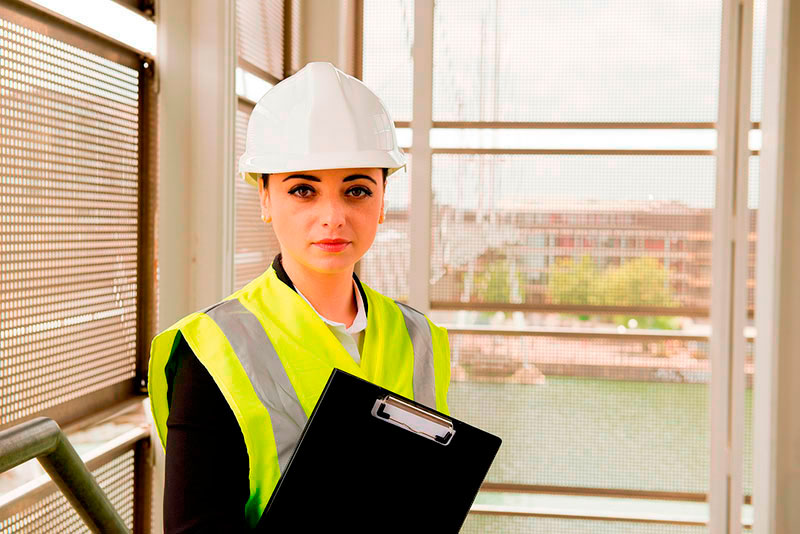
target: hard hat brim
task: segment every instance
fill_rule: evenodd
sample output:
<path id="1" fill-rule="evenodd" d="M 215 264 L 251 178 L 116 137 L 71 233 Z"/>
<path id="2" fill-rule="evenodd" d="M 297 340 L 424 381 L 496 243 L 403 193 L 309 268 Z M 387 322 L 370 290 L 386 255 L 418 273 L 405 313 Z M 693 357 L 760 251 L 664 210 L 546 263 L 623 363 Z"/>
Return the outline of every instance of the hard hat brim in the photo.
<path id="1" fill-rule="evenodd" d="M 312 155 L 305 154 L 296 156 L 281 154 L 250 156 L 243 154 L 239 161 L 239 172 L 244 180 L 251 185 L 257 186 L 257 178 L 264 173 L 298 172 L 328 169 L 355 168 L 388 168 L 387 176 L 406 166 L 407 162 L 405 155 L 399 150 L 391 151 L 366 151 L 356 154 L 345 154 L 327 153 Z"/>

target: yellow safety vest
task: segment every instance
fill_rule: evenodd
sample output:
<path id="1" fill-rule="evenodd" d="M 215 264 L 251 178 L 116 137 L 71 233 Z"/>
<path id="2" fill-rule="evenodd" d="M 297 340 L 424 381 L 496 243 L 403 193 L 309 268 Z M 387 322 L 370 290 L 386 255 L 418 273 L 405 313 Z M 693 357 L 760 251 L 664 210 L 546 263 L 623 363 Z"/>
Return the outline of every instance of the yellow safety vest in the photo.
<path id="1" fill-rule="evenodd" d="M 446 397 L 450 379 L 449 345 L 446 330 L 435 325 L 420 312 L 386 297 L 363 284 L 368 313 L 360 366 L 305 300 L 277 277 L 273 266 L 261 275 L 236 292 L 204 310 L 190 314 L 157 335 L 151 345 L 148 385 L 152 412 L 162 445 L 166 448 L 167 431 L 166 422 L 169 414 L 167 365 L 182 336 L 218 386 L 231 408 L 242 431 L 249 459 L 250 495 L 245 508 L 245 516 L 251 527 L 256 525 L 299 439 L 301 433 L 333 369 L 338 368 L 449 415 Z"/>

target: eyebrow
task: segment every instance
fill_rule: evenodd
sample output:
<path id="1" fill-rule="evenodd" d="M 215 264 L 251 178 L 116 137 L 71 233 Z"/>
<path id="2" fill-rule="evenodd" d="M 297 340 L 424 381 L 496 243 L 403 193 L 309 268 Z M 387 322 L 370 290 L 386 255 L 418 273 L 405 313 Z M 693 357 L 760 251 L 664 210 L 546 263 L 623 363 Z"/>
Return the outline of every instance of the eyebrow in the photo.
<path id="1" fill-rule="evenodd" d="M 311 175 L 301 174 L 292 174 L 283 180 L 283 182 L 293 178 L 304 179 L 315 182 L 322 182 L 319 178 Z M 371 177 L 366 175 L 360 174 L 353 174 L 343 179 L 343 182 L 353 181 L 361 178 L 366 179 L 371 181 L 377 186 L 377 182 Z"/>

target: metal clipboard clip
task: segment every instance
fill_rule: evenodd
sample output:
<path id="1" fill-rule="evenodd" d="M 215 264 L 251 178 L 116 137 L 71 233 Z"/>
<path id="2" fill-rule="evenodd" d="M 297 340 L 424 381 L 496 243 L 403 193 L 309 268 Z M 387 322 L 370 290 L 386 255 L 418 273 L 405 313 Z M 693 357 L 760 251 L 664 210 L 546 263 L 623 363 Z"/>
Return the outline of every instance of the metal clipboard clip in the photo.
<path id="1" fill-rule="evenodd" d="M 450 443 L 455 433 L 452 422 L 436 414 L 408 403 L 391 395 L 386 395 L 376 400 L 371 412 L 373 416 L 422 436 L 445 446 Z"/>

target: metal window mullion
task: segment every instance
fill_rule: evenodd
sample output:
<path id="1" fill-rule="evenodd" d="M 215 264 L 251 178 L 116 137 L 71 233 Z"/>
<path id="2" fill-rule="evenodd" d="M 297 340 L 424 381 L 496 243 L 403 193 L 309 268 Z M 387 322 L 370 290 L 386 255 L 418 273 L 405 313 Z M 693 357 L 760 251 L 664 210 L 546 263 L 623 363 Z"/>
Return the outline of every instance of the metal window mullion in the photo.
<path id="1" fill-rule="evenodd" d="M 747 189 L 748 169 L 747 131 L 751 123 L 745 119 L 749 116 L 752 33 L 752 0 L 725 0 L 723 4 L 719 102 L 716 199 L 712 221 L 712 269 L 713 277 L 711 307 L 712 332 L 710 350 L 713 372 L 711 380 L 710 411 L 710 453 L 709 532 L 713 534 L 741 534 L 741 508 L 744 501 L 742 483 L 744 426 L 744 356 L 746 345 L 744 334 L 747 317 L 747 295 L 748 237 Z"/>
<path id="2" fill-rule="evenodd" d="M 729 514 L 730 534 L 742 533 L 742 508 L 744 501 L 743 473 L 744 469 L 745 395 L 746 384 L 745 359 L 748 341 L 744 332 L 748 322 L 748 289 L 750 245 L 749 241 L 750 227 L 749 202 L 749 157 L 748 133 L 751 127 L 750 119 L 754 0 L 741 0 L 741 38 L 740 42 L 737 111 L 736 181 L 735 186 L 734 237 L 736 245 L 734 257 L 732 322 L 733 328 L 730 374 L 731 400 L 731 447 L 729 468 L 731 475 Z"/>
<path id="3" fill-rule="evenodd" d="M 227 41 L 224 53 L 223 68 L 223 94 L 226 104 L 223 116 L 223 138 L 226 142 L 222 143 L 223 151 L 222 176 L 226 176 L 225 171 L 236 165 L 236 112 L 239 106 L 239 102 L 236 92 L 237 43 L 237 34 L 236 9 L 235 2 L 227 2 L 224 11 L 224 20 L 223 39 Z M 236 180 L 226 180 L 227 186 L 223 188 L 224 195 L 223 200 L 222 221 L 224 229 L 222 247 L 224 258 L 222 265 L 222 292 L 225 296 L 233 291 L 235 284 L 235 276 L 236 270 L 234 265 L 235 247 Z"/>
<path id="4" fill-rule="evenodd" d="M 13 23 L 103 58 L 107 60 L 133 69 L 137 68 L 140 56 L 147 55 L 129 45 L 72 20 L 30 0 L 10 0 L 0 4 L 0 17 Z"/>
<path id="5" fill-rule="evenodd" d="M 435 148 L 430 150 L 433 154 L 506 155 L 597 155 L 630 156 L 652 155 L 657 156 L 714 156 L 714 150 L 700 150 L 688 149 L 684 150 L 666 149 L 536 149 L 502 148 Z"/>
<path id="6" fill-rule="evenodd" d="M 274 86 L 282 80 L 254 64 L 241 57 L 236 57 L 236 63 L 238 67 L 252 75 L 257 77 L 266 82 Z"/>
<path id="7" fill-rule="evenodd" d="M 756 323 L 757 331 L 753 412 L 758 415 L 753 422 L 754 493 L 755 497 L 754 533 L 785 533 L 797 531 L 800 519 L 796 496 L 798 464 L 797 449 L 798 422 L 796 409 L 798 394 L 797 346 L 800 339 L 796 319 L 800 306 L 797 281 L 798 253 L 797 229 L 800 221 L 796 208 L 800 196 L 797 170 L 800 163 L 796 149 L 798 138 L 797 119 L 799 110 L 796 95 L 800 94 L 800 84 L 792 65 L 797 65 L 800 46 L 800 6 L 796 0 L 770 0 L 767 4 L 762 125 L 764 138 L 763 155 L 760 161 L 757 262 Z"/>
<path id="8" fill-rule="evenodd" d="M 409 215 L 410 260 L 408 273 L 409 305 L 424 313 L 428 313 L 430 306 L 430 275 L 432 204 L 432 153 L 430 145 L 430 131 L 432 127 L 433 49 L 434 2 L 430 0 L 416 0 L 414 10 L 414 36 L 413 57 L 414 63 L 413 104 L 413 114 L 411 124 L 413 131 L 411 154 L 413 162 L 413 179 Z"/>
<path id="9" fill-rule="evenodd" d="M 629 514 L 598 512 L 594 510 L 572 510 L 561 508 L 553 508 L 549 509 L 541 507 L 527 509 L 523 507 L 491 504 L 473 504 L 470 510 L 470 515 L 481 515 L 526 518 L 540 518 L 559 519 L 577 521 L 619 522 L 625 524 L 658 525 L 701 527 L 707 524 L 701 520 L 677 519 L 668 519 L 661 515 L 646 517 L 641 516 L 635 517 Z"/>
<path id="10" fill-rule="evenodd" d="M 717 124 L 706 122 L 546 122 L 504 121 L 434 121 L 432 127 L 444 129 L 714 129 Z"/>
<path id="11" fill-rule="evenodd" d="M 709 337 L 705 335 L 686 333 L 682 331 L 642 330 L 634 330 L 622 333 L 615 329 L 607 328 L 602 329 L 584 328 L 564 328 L 544 326 L 534 326 L 522 328 L 509 328 L 485 327 L 474 325 L 467 326 L 450 324 L 439 324 L 447 329 L 448 334 L 480 336 L 542 337 L 591 339 L 625 341 L 658 340 L 675 340 L 709 342 Z"/>

